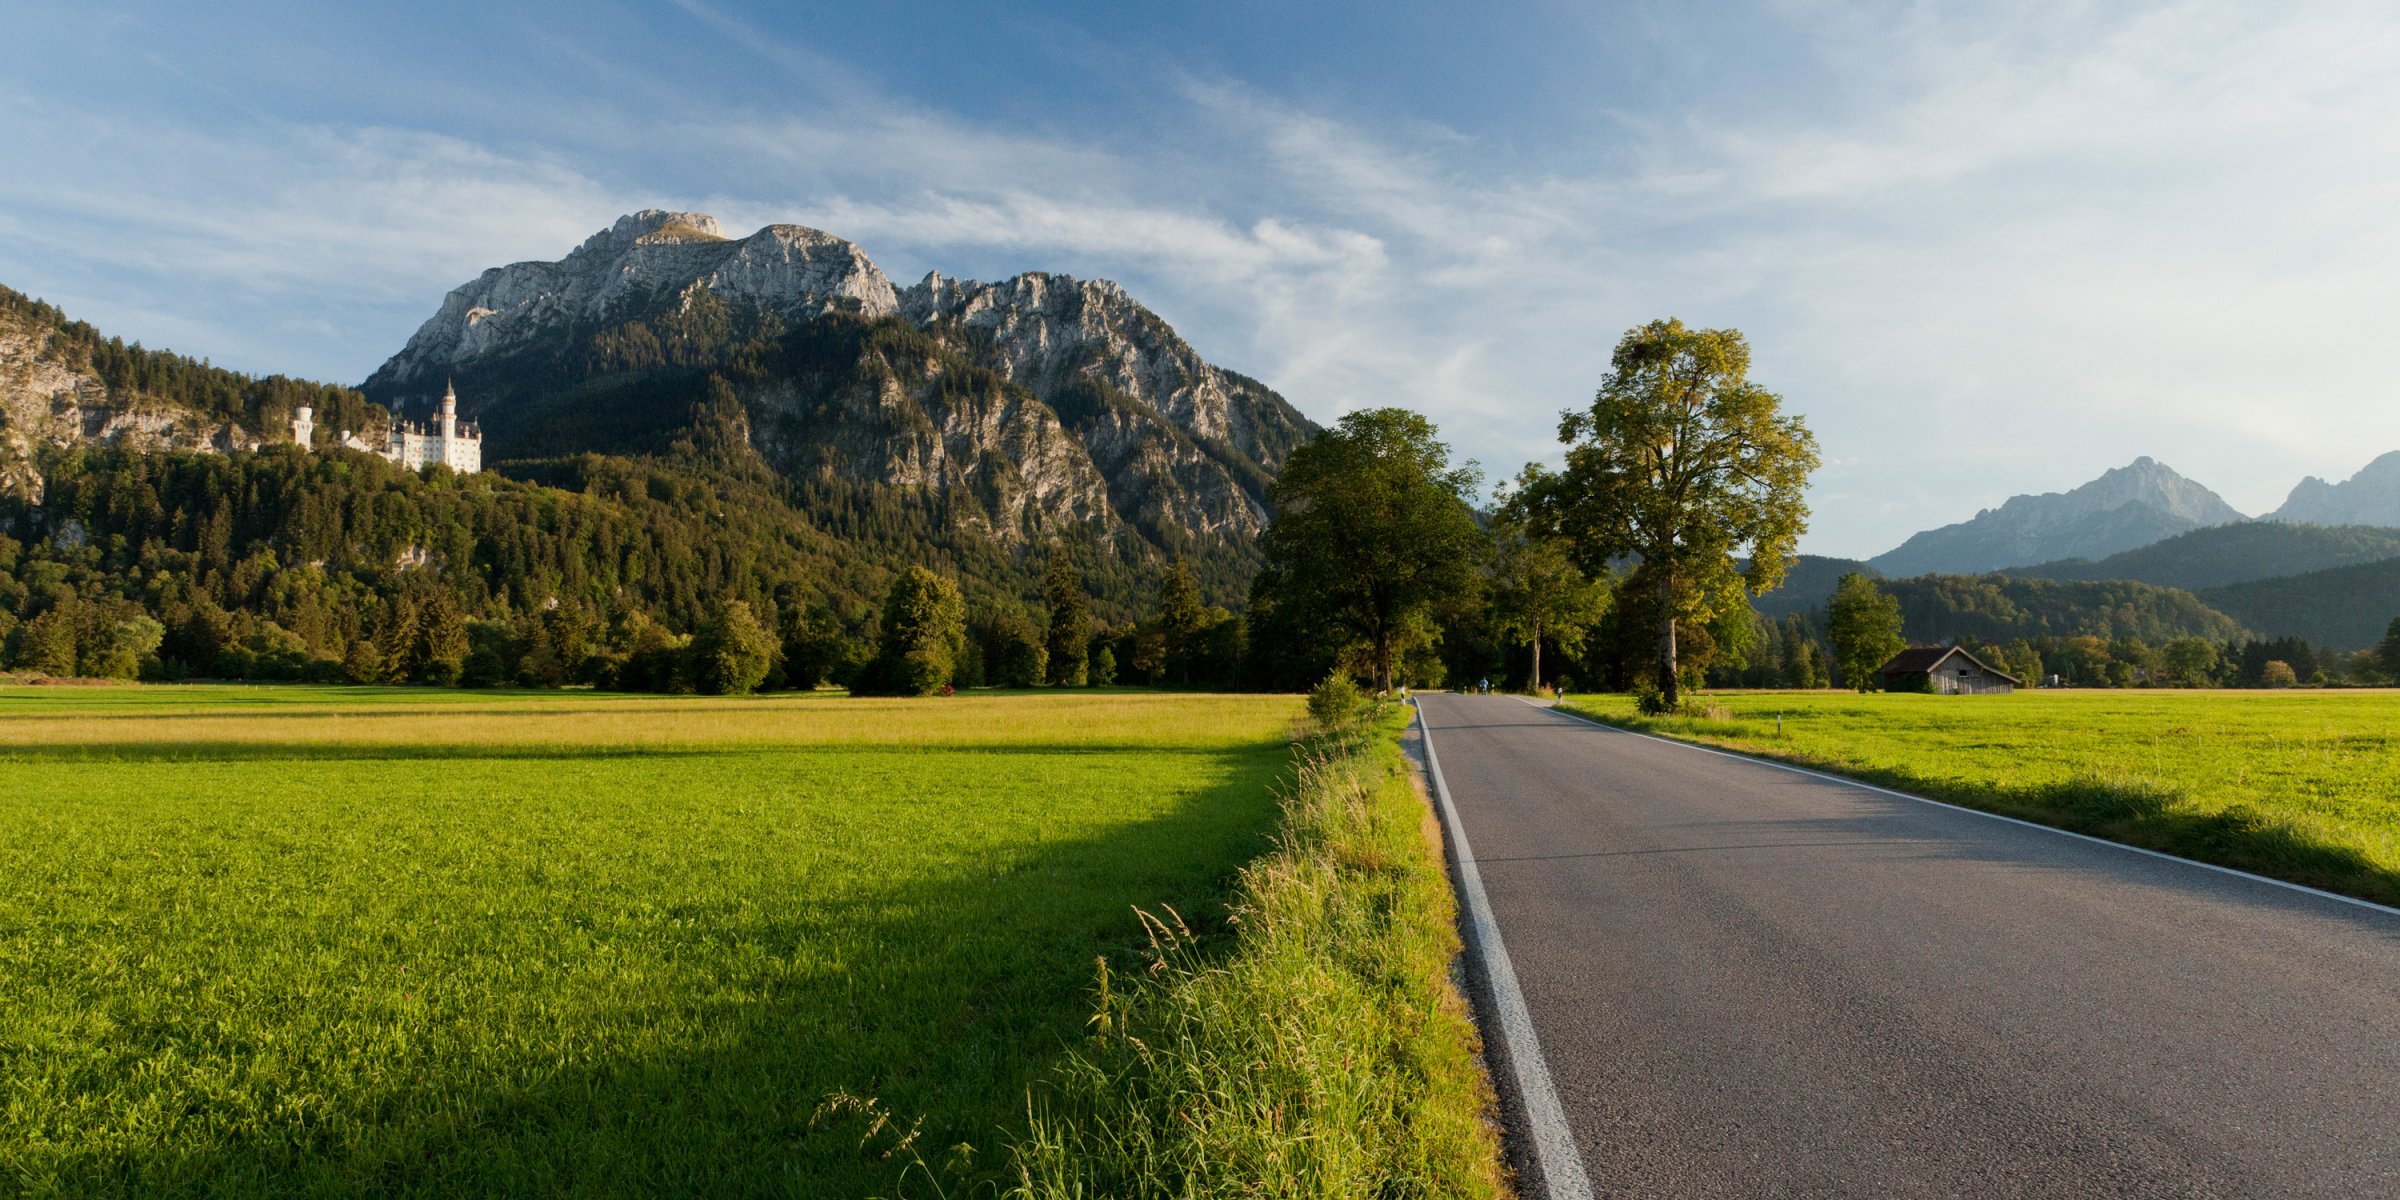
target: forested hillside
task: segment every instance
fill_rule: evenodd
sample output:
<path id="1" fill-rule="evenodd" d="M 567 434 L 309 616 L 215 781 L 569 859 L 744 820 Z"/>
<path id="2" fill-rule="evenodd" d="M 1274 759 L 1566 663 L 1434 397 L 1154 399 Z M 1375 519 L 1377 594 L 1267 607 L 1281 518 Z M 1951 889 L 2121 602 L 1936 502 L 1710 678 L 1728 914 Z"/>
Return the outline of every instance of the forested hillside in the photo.
<path id="1" fill-rule="evenodd" d="M 2169 587 L 2197 590 L 2278 577 L 2300 575 L 2354 564 L 2400 558 L 2400 529 L 2364 526 L 2326 526 L 2260 520 L 2199 529 L 2101 559 L 2071 559 L 2005 570 L 2011 577 L 2062 580 L 2133 580 Z"/>
<path id="2" fill-rule="evenodd" d="M 351 389 L 279 376 L 252 377 L 179 354 L 126 343 L 68 317 L 56 307 L 0 286 L 0 492 L 40 499 L 40 459 L 46 451 L 91 445 L 155 449 L 230 449 L 261 441 L 288 441 L 292 411 L 310 405 L 328 441 L 337 430 L 381 431 L 387 422 L 384 410 Z"/>
<path id="3" fill-rule="evenodd" d="M 2000 576 L 1934 576 L 1882 581 L 1881 587 L 1900 601 L 1905 637 L 1920 644 L 1965 638 L 1988 642 L 2021 638 L 2089 636 L 2105 639 L 2129 638 L 2157 644 L 2187 636 L 2227 643 L 2245 634 L 2240 622 L 2207 606 L 2189 592 L 2129 581 L 2063 582 L 2016 579 Z"/>
<path id="4" fill-rule="evenodd" d="M 2345 650 L 2362 649 L 2376 644 L 2400 615 L 2400 557 L 2294 576 L 2256 580 L 2203 591 L 2202 599 L 2264 634 L 2298 637 Z"/>

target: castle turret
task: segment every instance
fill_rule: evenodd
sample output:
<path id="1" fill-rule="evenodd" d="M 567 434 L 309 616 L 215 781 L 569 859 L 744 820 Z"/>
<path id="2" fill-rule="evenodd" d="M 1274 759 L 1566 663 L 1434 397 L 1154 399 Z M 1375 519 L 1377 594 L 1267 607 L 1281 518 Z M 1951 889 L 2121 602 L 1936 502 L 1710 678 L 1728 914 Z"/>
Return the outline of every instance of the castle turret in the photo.
<path id="1" fill-rule="evenodd" d="M 295 443 L 303 449 L 310 447 L 313 433 L 313 411 L 311 407 L 303 405 L 296 408 L 292 423 L 292 427 Z"/>
<path id="2" fill-rule="evenodd" d="M 442 441 L 446 444 L 455 439 L 457 420 L 457 401 L 454 385 L 446 380 L 445 393 L 441 403 L 439 422 L 439 434 Z"/>

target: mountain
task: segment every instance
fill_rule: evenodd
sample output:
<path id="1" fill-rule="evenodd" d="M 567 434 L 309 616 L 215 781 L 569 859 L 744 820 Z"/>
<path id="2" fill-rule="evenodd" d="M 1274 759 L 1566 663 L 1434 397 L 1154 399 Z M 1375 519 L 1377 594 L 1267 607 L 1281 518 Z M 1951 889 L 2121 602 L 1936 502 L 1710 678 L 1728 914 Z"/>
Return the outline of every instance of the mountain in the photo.
<path id="1" fill-rule="evenodd" d="M 1205 362 L 1168 324 L 1113 283 L 1034 273 L 991 284 L 932 276 L 898 289 L 856 245 L 822 231 L 778 224 L 734 240 L 707 215 L 650 210 L 624 217 L 559 260 L 497 267 L 449 293 L 435 315 L 362 386 L 367 396 L 411 412 L 455 380 L 462 413 L 482 424 L 487 461 L 503 463 L 585 453 L 656 454 L 711 428 L 797 489 L 804 507 L 915 506 L 1020 550 L 1062 537 L 1145 558 L 1187 553 L 1220 586 L 1248 573 L 1275 470 L 1316 428 L 1265 385 Z"/>
<path id="2" fill-rule="evenodd" d="M 1799 555 L 1787 569 L 1783 583 L 1777 589 L 1752 599 L 1752 607 L 1762 615 L 1772 619 L 1780 619 L 1789 615 L 1815 613 L 1824 609 L 1843 576 L 1853 573 L 1861 573 L 1880 579 L 1882 573 L 1861 560 L 1807 555 Z"/>
<path id="3" fill-rule="evenodd" d="M 2138 638 L 2155 646 L 2185 636 L 2224 642 L 2244 636 L 2244 624 L 2186 591 L 2130 581 L 2066 582 L 1998 576 L 1931 575 L 1880 582 L 1881 589 L 1899 599 L 1906 638 L 1918 644 L 1964 638 L 1990 642 L 2049 637 L 2096 636 L 2104 639 Z"/>
<path id="4" fill-rule="evenodd" d="M 55 307 L 0 286 L 0 494 L 40 502 L 44 485 L 40 462 L 46 452 L 77 446 L 123 447 L 127 449 L 220 451 L 287 439 L 292 408 L 313 405 L 325 426 L 381 430 L 385 414 L 351 390 L 275 376 L 259 378 L 217 368 L 205 362 L 104 337 L 90 325 L 69 319 Z"/>
<path id="5" fill-rule="evenodd" d="M 2308 522 L 2327 525 L 2345 524 L 2400 527 L 2400 450 L 2376 458 L 2347 481 L 2334 485 L 2312 475 L 2296 486 L 2283 505 L 2265 519 L 2282 522 Z"/>
<path id="6" fill-rule="evenodd" d="M 2400 557 L 2400 529 L 2353 526 L 2330 527 L 2265 520 L 2202 528 L 2095 561 L 2078 558 L 2006 570 L 2011 577 L 2059 580 L 2135 580 L 2168 587 L 2199 590 Z"/>
<path id="7" fill-rule="evenodd" d="M 2204 602 L 2268 637 L 2295 636 L 2340 649 L 2361 649 L 2377 644 L 2395 619 L 2400 619 L 2400 557 L 2296 575 L 2256 580 L 2204 590 L 2198 594 Z"/>
<path id="8" fill-rule="evenodd" d="M 1894 577 L 1933 573 L 1970 574 L 2076 557 L 2099 558 L 2145 545 L 2188 530 L 2243 521 L 2245 517 L 2210 490 L 2145 456 L 2068 492 L 2017 496 L 1964 522 L 1916 534 L 1899 547 L 1867 561 L 1879 570 Z"/>

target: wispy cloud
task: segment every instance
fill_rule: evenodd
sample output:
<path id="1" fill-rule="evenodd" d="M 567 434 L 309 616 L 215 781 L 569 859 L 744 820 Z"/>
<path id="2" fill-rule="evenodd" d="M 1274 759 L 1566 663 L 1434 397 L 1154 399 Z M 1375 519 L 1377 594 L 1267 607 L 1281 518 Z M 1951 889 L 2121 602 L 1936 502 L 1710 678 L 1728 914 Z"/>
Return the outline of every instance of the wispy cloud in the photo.
<path id="1" fill-rule="evenodd" d="M 679 0 L 684 17 L 779 80 L 775 96 L 700 100 L 632 55 L 561 43 L 605 93 L 528 102 L 505 134 L 253 119 L 235 128 L 110 119 L 0 91 L 0 153 L 22 169 L 0 177 L 0 273 L 56 281 L 93 318 L 162 330 L 198 350 L 351 378 L 365 375 L 451 287 L 489 264 L 561 254 L 618 213 L 651 204 L 709 209 L 737 228 L 796 219 L 853 238 L 894 271 L 1055 269 L 1122 279 L 1212 357 L 1267 379 L 1320 419 L 1370 403 L 1420 407 L 1497 474 L 1553 453 L 1557 411 L 1588 398 L 1622 329 L 1664 314 L 1750 332 L 1761 378 L 1811 419 L 1827 449 L 1812 549 L 1867 554 L 2017 491 L 2064 487 L 2143 452 L 2164 458 L 2253 511 L 2272 506 L 2300 473 L 2343 474 L 2400 439 L 2380 351 L 2400 299 L 2400 13 L 2341 1 L 2298 9 L 2193 0 L 2147 5 L 1932 7 L 1777 6 L 1798 39 L 1776 49 L 1831 83 L 1804 97 L 1778 95 L 1772 82 L 1710 79 L 1643 109 L 1602 112 L 1608 145 L 1544 155 L 1497 147 L 1488 132 L 1328 109 L 1217 77 L 1158 74 L 1169 129 L 1112 127 L 1102 113 L 1052 130 L 924 106 L 810 45 L 775 37 L 708 0 Z M 1973 457 L 1977 473 L 1934 479 L 1917 467 L 1930 444 Z"/>

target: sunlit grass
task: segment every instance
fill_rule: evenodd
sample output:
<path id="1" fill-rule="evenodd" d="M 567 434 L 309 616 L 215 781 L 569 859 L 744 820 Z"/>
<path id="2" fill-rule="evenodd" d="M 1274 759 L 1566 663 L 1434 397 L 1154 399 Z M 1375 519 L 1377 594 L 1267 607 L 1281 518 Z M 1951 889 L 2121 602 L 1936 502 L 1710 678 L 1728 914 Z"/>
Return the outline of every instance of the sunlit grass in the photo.
<path id="1" fill-rule="evenodd" d="M 0 1103 L 0 1191 L 37 1195 L 544 1194 L 864 1195 L 926 1190 L 906 1164 L 921 1159 L 967 1181 L 1001 1170 L 1032 1085 L 1082 1033 L 1095 955 L 1138 962 L 1135 906 L 1174 905 L 1207 920 L 1233 871 L 1264 849 L 1297 702 L 1289 698 L 1070 693 L 893 701 L 821 697 L 729 699 L 313 688 L 0 689 Z"/>
<path id="2" fill-rule="evenodd" d="M 1569 706 L 1613 723 L 1816 765 L 1967 804 L 2392 903 L 2400 902 L 2400 691 L 2204 691 L 2040 691 L 1968 697 L 1822 692 L 1713 692 L 1729 719 L 1639 718 L 1627 697 L 1578 695 Z"/>

